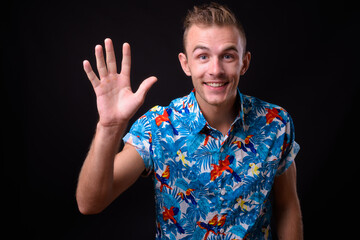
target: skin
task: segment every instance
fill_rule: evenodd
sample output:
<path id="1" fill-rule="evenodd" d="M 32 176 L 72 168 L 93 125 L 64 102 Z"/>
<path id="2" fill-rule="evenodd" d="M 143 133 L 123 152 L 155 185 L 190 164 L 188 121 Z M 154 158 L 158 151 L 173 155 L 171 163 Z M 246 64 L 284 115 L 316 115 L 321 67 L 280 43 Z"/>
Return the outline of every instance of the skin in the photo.
<path id="1" fill-rule="evenodd" d="M 94 89 L 97 100 L 97 107 L 99 115 L 99 120 L 94 138 L 87 156 L 80 172 L 76 194 L 77 201 L 80 212 L 84 214 L 95 214 L 100 212 L 106 208 L 112 201 L 136 181 L 145 168 L 144 164 L 140 156 L 132 145 L 125 144 L 121 152 L 117 153 L 120 143 L 122 137 L 130 119 L 136 112 L 142 104 L 149 89 L 157 80 L 154 76 L 144 80 L 135 93 L 131 90 L 130 81 L 131 58 L 130 45 L 125 42 L 122 49 L 123 55 L 120 74 L 117 73 L 115 54 L 111 39 L 105 39 L 106 63 L 104 58 L 102 46 L 98 45 L 95 48 L 96 64 L 100 79 L 95 74 L 90 64 L 86 59 L 83 63 L 84 69 Z"/>
<path id="2" fill-rule="evenodd" d="M 216 128 L 225 135 L 230 127 L 238 112 L 238 105 L 235 104 L 237 95 L 237 89 L 241 74 L 244 75 L 249 66 L 251 56 L 250 52 L 243 53 L 244 51 L 243 42 L 237 29 L 233 26 L 211 26 L 213 27 L 193 25 L 189 29 L 185 48 L 187 54 L 179 53 L 179 60 L 184 71 L 187 76 L 191 76 L 194 87 L 196 91 L 195 94 L 200 107 L 206 119 L 212 127 Z M 219 84 L 217 86 L 210 84 Z"/>
<path id="3" fill-rule="evenodd" d="M 297 193 L 296 184 L 296 166 L 294 161 L 293 164 L 281 175 L 276 177 L 273 187 L 274 203 L 274 216 L 276 223 L 276 229 L 278 236 L 278 240 L 303 240 L 303 229 L 301 211 L 300 205 Z"/>
<path id="4" fill-rule="evenodd" d="M 130 45 L 126 43 L 123 46 L 123 55 L 120 74 L 117 73 L 115 56 L 112 41 L 106 38 L 105 42 L 106 58 L 105 62 L 102 46 L 97 45 L 95 49 L 96 61 L 100 79 L 96 75 L 88 61 L 84 61 L 84 69 L 95 91 L 99 116 L 99 120 L 93 141 L 80 173 L 76 195 L 78 206 L 81 213 L 86 214 L 93 214 L 101 212 L 116 198 L 136 181 L 145 168 L 142 158 L 132 145 L 126 144 L 121 151 L 117 152 L 123 134 L 129 121 L 144 101 L 146 94 L 157 80 L 154 76 L 144 80 L 137 91 L 133 92 L 130 85 L 130 70 L 131 64 Z M 210 125 L 225 134 L 239 111 L 239 107 L 236 103 L 237 87 L 241 75 L 245 74 L 249 66 L 251 56 L 249 52 L 244 52 L 241 38 L 237 29 L 230 26 L 202 26 L 192 25 L 189 30 L 186 43 L 186 53 L 179 53 L 179 61 L 186 75 L 191 76 L 196 93 L 196 98 L 203 113 Z M 275 209 L 274 213 L 277 224 L 277 231 L 280 239 L 302 239 L 302 227 L 300 206 L 296 190 L 296 168 L 294 162 L 285 173 L 275 178 L 274 189 Z"/>

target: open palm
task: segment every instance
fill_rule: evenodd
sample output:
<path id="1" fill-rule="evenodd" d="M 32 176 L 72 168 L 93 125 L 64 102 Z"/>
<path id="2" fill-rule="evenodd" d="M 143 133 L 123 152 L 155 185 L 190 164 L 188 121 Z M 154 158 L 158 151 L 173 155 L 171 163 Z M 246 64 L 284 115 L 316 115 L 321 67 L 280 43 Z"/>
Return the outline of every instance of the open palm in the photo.
<path id="1" fill-rule="evenodd" d="M 101 45 L 96 45 L 95 50 L 96 60 L 99 78 L 95 74 L 88 60 L 85 60 L 83 64 L 86 73 L 93 86 L 97 99 L 97 106 L 100 118 L 98 122 L 104 126 L 115 126 L 121 124 L 127 123 L 140 107 L 144 101 L 146 94 L 150 88 L 157 80 L 155 77 L 149 77 L 143 81 L 136 92 L 134 93 L 131 88 L 130 81 L 131 57 L 130 46 L 128 43 L 124 43 L 122 49 L 123 55 L 120 74 L 117 73 L 117 68 L 113 44 L 111 39 L 105 39 L 106 63 L 105 63 L 103 51 Z"/>

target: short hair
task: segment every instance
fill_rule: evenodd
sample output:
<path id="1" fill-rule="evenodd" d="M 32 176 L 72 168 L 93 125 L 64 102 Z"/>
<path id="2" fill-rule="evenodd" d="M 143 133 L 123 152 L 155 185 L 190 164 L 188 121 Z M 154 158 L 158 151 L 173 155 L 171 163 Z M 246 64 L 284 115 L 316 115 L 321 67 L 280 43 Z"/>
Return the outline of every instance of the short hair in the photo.
<path id="1" fill-rule="evenodd" d="M 246 51 L 246 37 L 244 29 L 242 25 L 238 20 L 235 15 L 227 6 L 223 5 L 213 2 L 209 3 L 206 3 L 198 6 L 194 6 L 191 10 L 189 10 L 184 20 L 183 27 L 184 32 L 183 37 L 183 44 L 184 52 L 187 53 L 185 48 L 186 44 L 186 40 L 187 34 L 191 26 L 195 24 L 197 25 L 214 26 L 212 25 L 223 26 L 235 26 L 239 31 L 240 35 L 243 39 L 244 45 L 244 54 Z"/>

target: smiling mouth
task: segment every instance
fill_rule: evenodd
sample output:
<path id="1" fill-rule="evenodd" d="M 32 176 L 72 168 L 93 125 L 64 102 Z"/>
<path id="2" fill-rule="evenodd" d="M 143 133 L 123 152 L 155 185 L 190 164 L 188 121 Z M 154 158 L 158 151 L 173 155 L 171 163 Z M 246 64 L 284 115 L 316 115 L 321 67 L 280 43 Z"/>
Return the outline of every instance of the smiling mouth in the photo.
<path id="1" fill-rule="evenodd" d="M 213 87 L 221 87 L 226 85 L 227 83 L 228 82 L 222 83 L 206 83 L 205 81 L 205 85 Z"/>

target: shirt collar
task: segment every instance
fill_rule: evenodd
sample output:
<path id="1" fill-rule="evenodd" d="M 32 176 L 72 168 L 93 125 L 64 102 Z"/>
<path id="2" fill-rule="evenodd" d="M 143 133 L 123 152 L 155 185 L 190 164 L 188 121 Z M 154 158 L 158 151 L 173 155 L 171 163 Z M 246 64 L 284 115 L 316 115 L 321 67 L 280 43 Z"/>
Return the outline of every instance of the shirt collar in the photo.
<path id="1" fill-rule="evenodd" d="M 205 118 L 202 113 L 195 96 L 195 89 L 193 89 L 191 93 L 188 95 L 187 99 L 187 103 L 186 103 L 189 110 L 189 115 L 187 119 L 186 120 L 191 132 L 196 133 L 198 133 L 208 124 Z M 241 93 L 238 88 L 238 94 L 237 98 L 240 103 L 240 108 L 239 113 L 235 119 L 232 125 L 234 126 L 238 121 L 242 126 L 245 131 L 245 125 L 243 103 L 243 97 L 242 93 Z"/>

